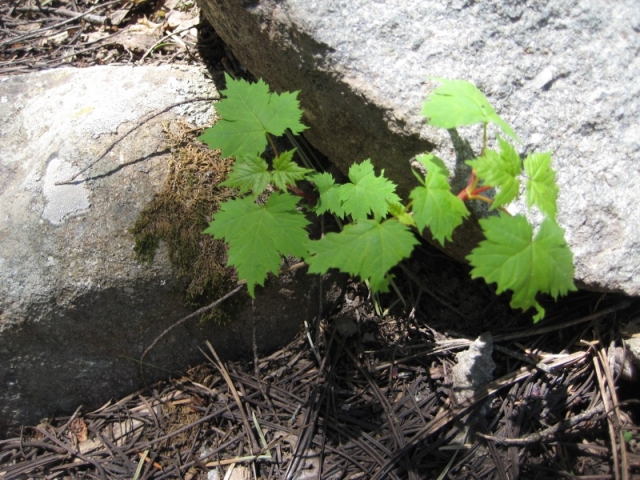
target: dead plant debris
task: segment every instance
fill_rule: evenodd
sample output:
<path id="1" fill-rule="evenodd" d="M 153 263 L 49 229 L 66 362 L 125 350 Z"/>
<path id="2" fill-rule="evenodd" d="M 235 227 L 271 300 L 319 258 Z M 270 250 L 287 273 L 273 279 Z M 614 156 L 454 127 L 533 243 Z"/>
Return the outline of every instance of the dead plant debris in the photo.
<path id="1" fill-rule="evenodd" d="M 199 10 L 194 0 L 26 0 L 9 0 L 0 4 L 0 75 L 17 74 L 66 66 L 86 67 L 95 65 L 166 64 L 201 64 L 197 46 L 200 18 Z"/>
<path id="2" fill-rule="evenodd" d="M 421 319 L 419 303 L 411 315 L 378 317 L 364 289 L 355 283 L 343 298 L 341 308 L 281 350 L 257 360 L 257 368 L 249 362 L 222 362 L 209 344 L 202 352 L 208 361 L 179 377 L 86 413 L 80 408 L 72 416 L 24 428 L 19 435 L 0 442 L 0 474 L 3 478 L 198 479 L 223 478 L 233 469 L 247 478 L 319 479 L 524 478 L 634 478 L 640 471 L 637 421 L 630 403 L 622 401 L 613 385 L 619 372 L 607 362 L 607 351 L 615 346 L 615 327 L 628 303 L 616 304 L 563 322 L 561 312 L 538 331 L 527 326 L 493 333 L 496 363 L 500 363 L 492 381 L 476 390 L 470 399 L 458 403 L 451 374 L 458 353 L 467 350 L 473 339 L 444 334 Z M 477 426 L 472 438 L 460 439 L 457 434 L 471 421 Z"/>

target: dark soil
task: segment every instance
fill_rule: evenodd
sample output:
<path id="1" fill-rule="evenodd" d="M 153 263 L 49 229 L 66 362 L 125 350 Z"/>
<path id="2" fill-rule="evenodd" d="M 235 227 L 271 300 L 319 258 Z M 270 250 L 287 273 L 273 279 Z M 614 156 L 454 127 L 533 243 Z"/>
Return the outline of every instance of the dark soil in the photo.
<path id="1" fill-rule="evenodd" d="M 320 312 L 293 343 L 274 353 L 240 362 L 222 362 L 209 346 L 203 345 L 203 363 L 176 377 L 87 413 L 81 407 L 72 415 L 21 428 L 0 443 L 0 478 L 203 479 L 279 478 L 286 479 L 556 478 L 617 479 L 640 478 L 638 383 L 624 370 L 633 368 L 623 349 L 621 328 L 640 311 L 640 305 L 617 295 L 577 292 L 555 303 L 546 298 L 547 319 L 534 327 L 530 314 L 511 311 L 507 296 L 496 296 L 492 287 L 470 279 L 467 266 L 452 261 L 425 243 L 395 271 L 396 292 L 374 298 L 362 283 L 349 282 L 331 311 Z M 224 71 L 237 76 L 248 75 L 206 21 L 179 34 L 166 20 L 172 11 L 195 12 L 193 3 L 175 1 L 170 9 L 160 2 L 56 0 L 39 4 L 20 1 L 0 3 L 0 74 L 8 75 L 64 66 L 145 63 L 205 64 L 221 89 Z M 494 372 L 478 371 L 480 359 L 469 369 L 466 399 L 459 395 L 466 388 L 454 380 L 456 365 L 478 335 L 489 332 L 493 341 L 487 353 L 495 363 Z M 146 48 L 135 49 L 118 34 L 138 24 L 150 30 Z M 126 13 L 117 25 L 68 15 L 69 10 L 80 15 L 89 11 L 104 19 Z M 494 379 L 482 386 L 473 381 L 487 375 Z"/>

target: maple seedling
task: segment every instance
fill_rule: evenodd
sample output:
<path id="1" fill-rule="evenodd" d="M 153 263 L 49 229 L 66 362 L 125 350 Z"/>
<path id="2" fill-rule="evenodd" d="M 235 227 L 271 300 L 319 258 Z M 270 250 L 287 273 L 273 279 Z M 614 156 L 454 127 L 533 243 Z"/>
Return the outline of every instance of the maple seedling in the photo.
<path id="1" fill-rule="evenodd" d="M 575 289 L 573 282 L 573 256 L 564 239 L 564 231 L 556 222 L 558 189 L 549 153 L 529 155 L 523 162 L 510 142 L 498 136 L 499 151 L 487 148 L 487 131 L 490 124 L 496 125 L 506 137 L 519 142 L 517 135 L 495 111 L 481 92 L 472 84 L 459 80 L 435 79 L 442 84 L 427 98 L 422 111 L 432 126 L 449 129 L 479 123 L 483 125 L 483 145 L 480 157 L 466 162 L 473 170 L 467 186 L 458 195 L 451 192 L 448 169 L 440 158 L 428 152 L 415 158 L 427 170 L 425 175 L 413 171 L 420 184 L 410 192 L 410 202 L 405 206 L 395 191 L 397 186 L 381 173 L 377 175 L 369 159 L 348 168 L 349 183 L 338 185 L 332 175 L 300 167 L 293 160 L 295 149 L 278 154 L 272 136 L 282 136 L 287 128 L 296 135 L 308 128 L 301 123 L 302 113 L 297 98 L 298 92 L 273 94 L 262 80 L 254 84 L 228 77 L 225 98 L 216 105 L 222 119 L 199 138 L 211 147 L 222 150 L 222 155 L 237 158 L 232 172 L 223 184 L 238 189 L 238 197 L 223 203 L 205 232 L 228 243 L 228 264 L 235 267 L 240 278 L 246 280 L 249 292 L 254 297 L 256 285 L 263 285 L 269 273 L 278 274 L 284 255 L 302 258 L 309 266 L 309 273 L 324 273 L 333 268 L 367 280 L 373 292 L 388 291 L 392 268 L 409 256 L 419 242 L 414 232 L 428 230 L 442 246 L 469 214 L 465 202 L 475 200 L 490 203 L 490 211 L 500 211 L 479 221 L 485 237 L 467 258 L 472 266 L 471 276 L 497 284 L 497 293 L 512 290 L 511 307 L 524 309 L 535 308 L 534 322 L 544 317 L 544 310 L 535 297 L 541 292 L 556 297 Z M 306 227 L 310 224 L 298 203 L 305 194 L 295 184 L 305 179 L 315 185 L 317 195 L 306 207 L 317 215 L 328 212 L 349 221 L 340 232 L 327 234 L 318 240 L 310 240 Z M 518 197 L 523 167 L 527 178 L 525 186 L 527 208 L 537 208 L 544 218 L 536 234 L 524 215 L 508 215 L 506 207 Z M 275 155 L 270 165 L 262 155 L 269 144 Z M 497 190 L 493 199 L 482 194 L 492 189 Z"/>

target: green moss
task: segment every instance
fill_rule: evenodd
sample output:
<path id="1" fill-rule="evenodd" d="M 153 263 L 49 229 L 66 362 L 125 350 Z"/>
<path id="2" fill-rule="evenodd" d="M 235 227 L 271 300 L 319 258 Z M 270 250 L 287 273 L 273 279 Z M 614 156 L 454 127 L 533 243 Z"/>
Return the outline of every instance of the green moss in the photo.
<path id="1" fill-rule="evenodd" d="M 226 260 L 226 248 L 222 242 L 202 234 L 222 201 L 233 195 L 234 191 L 218 185 L 226 178 L 232 164 L 231 160 L 221 158 L 218 151 L 212 151 L 195 141 L 195 136 L 186 124 L 180 123 L 166 129 L 172 152 L 168 174 L 164 187 L 140 214 L 131 232 L 135 239 L 135 252 L 139 261 L 152 263 L 161 241 L 166 243 L 170 260 L 181 286 L 185 305 L 191 308 L 198 308 L 209 304 L 235 287 L 236 283 L 231 270 L 223 266 Z M 233 302 L 222 309 L 217 309 L 203 316 L 202 320 L 214 319 L 220 322 L 228 320 L 228 313 L 233 306 Z"/>

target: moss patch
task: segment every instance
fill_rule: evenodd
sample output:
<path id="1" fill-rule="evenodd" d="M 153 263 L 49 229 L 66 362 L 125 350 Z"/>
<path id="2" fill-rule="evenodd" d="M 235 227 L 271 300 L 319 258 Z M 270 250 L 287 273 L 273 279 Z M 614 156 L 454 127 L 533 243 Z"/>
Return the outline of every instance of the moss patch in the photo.
<path id="1" fill-rule="evenodd" d="M 182 120 L 165 127 L 167 138 L 172 151 L 168 175 L 163 188 L 140 214 L 131 232 L 135 238 L 135 252 L 138 260 L 151 263 L 161 241 L 166 242 L 170 260 L 182 287 L 185 306 L 198 308 L 209 304 L 229 291 L 236 285 L 232 270 L 224 267 L 226 260 L 226 249 L 224 243 L 202 233 L 221 202 L 235 194 L 234 190 L 219 186 L 230 171 L 232 160 L 220 158 L 219 151 L 212 151 L 195 140 L 196 132 Z M 202 320 L 209 319 L 223 321 L 228 318 L 229 305 L 223 309 L 217 309 L 203 316 Z"/>

